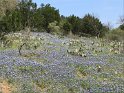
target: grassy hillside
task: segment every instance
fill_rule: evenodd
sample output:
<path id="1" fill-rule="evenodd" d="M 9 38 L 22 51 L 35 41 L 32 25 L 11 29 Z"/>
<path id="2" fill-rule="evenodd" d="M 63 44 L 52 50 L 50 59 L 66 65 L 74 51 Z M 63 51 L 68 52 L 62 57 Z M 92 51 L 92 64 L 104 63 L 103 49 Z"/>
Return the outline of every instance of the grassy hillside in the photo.
<path id="1" fill-rule="evenodd" d="M 123 93 L 124 91 L 124 42 L 122 41 L 119 42 L 115 41 L 109 41 L 105 39 L 80 37 L 81 38 L 75 39 L 65 37 L 61 37 L 53 35 L 46 33 L 28 33 L 30 34 L 22 33 L 13 33 L 15 34 L 10 34 L 6 36 L 6 42 L 1 43 L 0 48 L 0 93 Z M 19 55 L 19 48 L 21 53 Z"/>

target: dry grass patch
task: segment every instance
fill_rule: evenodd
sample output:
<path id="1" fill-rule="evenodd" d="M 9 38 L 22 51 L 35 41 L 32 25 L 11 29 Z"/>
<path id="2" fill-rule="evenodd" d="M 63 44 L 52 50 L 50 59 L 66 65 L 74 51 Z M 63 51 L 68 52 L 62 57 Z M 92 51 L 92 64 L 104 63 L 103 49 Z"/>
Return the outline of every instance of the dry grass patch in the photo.
<path id="1" fill-rule="evenodd" d="M 9 84 L 7 80 L 0 79 L 0 93 L 13 93 L 11 92 L 16 91 L 16 87 L 14 85 L 10 84 Z"/>

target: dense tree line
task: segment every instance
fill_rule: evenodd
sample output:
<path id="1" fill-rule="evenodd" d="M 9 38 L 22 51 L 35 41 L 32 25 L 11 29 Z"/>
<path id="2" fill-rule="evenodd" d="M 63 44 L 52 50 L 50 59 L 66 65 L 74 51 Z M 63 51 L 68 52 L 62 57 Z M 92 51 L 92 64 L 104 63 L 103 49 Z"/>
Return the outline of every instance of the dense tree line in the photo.
<path id="1" fill-rule="evenodd" d="M 75 35 L 83 35 L 88 34 L 92 36 L 104 36 L 104 34 L 108 31 L 108 27 L 104 26 L 99 19 L 94 16 L 90 14 L 86 14 L 83 18 L 80 18 L 74 15 L 72 15 L 68 17 L 63 16 L 59 14 L 59 10 L 58 10 L 50 5 L 51 4 L 45 4 L 47 5 L 41 4 L 41 6 L 37 8 L 37 4 L 33 2 L 31 1 L 33 0 L 18 0 L 18 3 L 16 0 L 12 0 L 11 3 L 14 2 L 17 4 L 14 3 L 7 8 L 1 3 L 5 3 L 7 4 L 9 0 L 2 0 L 5 2 L 0 2 L 0 10 L 2 10 L 2 14 L 4 15 L 0 15 L 0 33 L 5 32 L 14 32 L 22 30 L 26 28 L 26 27 L 30 29 L 32 31 L 45 31 L 49 33 L 60 34 L 67 35 L 71 32 Z M 15 6 L 13 5 L 17 5 Z M 121 28 L 123 28 L 122 26 Z"/>

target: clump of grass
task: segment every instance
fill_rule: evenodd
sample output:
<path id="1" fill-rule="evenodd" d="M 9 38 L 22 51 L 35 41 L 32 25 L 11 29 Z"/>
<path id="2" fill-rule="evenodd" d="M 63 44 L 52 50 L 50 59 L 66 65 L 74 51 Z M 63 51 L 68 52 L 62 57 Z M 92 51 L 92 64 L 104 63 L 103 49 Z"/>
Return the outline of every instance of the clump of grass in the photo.
<path id="1" fill-rule="evenodd" d="M 86 71 L 88 67 L 87 66 L 79 65 L 77 66 L 76 67 L 76 71 L 78 76 L 82 78 L 88 75 L 87 71 Z"/>
<path id="2" fill-rule="evenodd" d="M 39 63 L 44 63 L 48 62 L 47 59 L 41 58 L 31 58 L 31 60 L 33 60 Z"/>
<path id="3" fill-rule="evenodd" d="M 38 82 L 40 81 L 36 81 L 35 83 L 39 88 L 43 89 L 47 87 L 47 86 L 46 82 L 42 80 L 43 81 Z"/>
<path id="4" fill-rule="evenodd" d="M 18 66 L 20 67 L 15 67 L 22 72 L 30 72 L 34 71 L 34 68 L 31 66 Z"/>
<path id="5" fill-rule="evenodd" d="M 120 41 L 124 40 L 124 31 L 119 29 L 115 29 L 111 31 L 112 32 L 107 33 L 106 38 L 107 36 L 107 39 L 116 41 Z"/>
<path id="6" fill-rule="evenodd" d="M 47 71 L 41 68 L 43 67 L 38 67 L 26 66 L 17 66 L 19 67 L 15 67 L 15 68 L 23 73 L 27 73 L 27 72 L 31 74 L 32 76 L 33 72 L 36 72 L 37 70 L 41 70 L 37 73 L 42 74 L 43 74 Z"/>
<path id="7" fill-rule="evenodd" d="M 77 93 L 77 89 L 76 91 L 77 88 L 73 87 L 71 87 L 69 88 L 67 93 Z"/>
<path id="8" fill-rule="evenodd" d="M 111 58 L 109 58 L 108 61 L 110 63 L 115 63 L 117 61 L 115 59 Z"/>
<path id="9" fill-rule="evenodd" d="M 21 85 L 21 90 L 20 88 L 19 93 L 37 93 L 34 89 L 32 85 L 28 83 L 29 84 L 25 83 Z"/>
<path id="10" fill-rule="evenodd" d="M 40 56 L 39 54 L 35 53 L 25 53 L 27 54 L 23 54 L 22 56 L 28 58 L 30 58 Z"/>
<path id="11" fill-rule="evenodd" d="M 89 90 L 90 89 L 90 85 L 87 81 L 83 80 L 81 82 L 81 87 L 86 90 Z"/>
<path id="12" fill-rule="evenodd" d="M 47 81 L 43 79 L 39 80 L 34 81 L 34 83 L 39 90 L 43 92 L 47 91 L 47 89 L 48 91 L 51 83 L 50 81 Z"/>

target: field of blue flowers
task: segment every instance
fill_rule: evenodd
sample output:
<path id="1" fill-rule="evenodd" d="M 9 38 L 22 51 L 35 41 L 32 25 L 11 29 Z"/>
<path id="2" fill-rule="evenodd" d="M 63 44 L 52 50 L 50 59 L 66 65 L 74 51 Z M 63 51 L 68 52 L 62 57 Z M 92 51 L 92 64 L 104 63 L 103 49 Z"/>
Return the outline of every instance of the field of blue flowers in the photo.
<path id="1" fill-rule="evenodd" d="M 74 39 L 66 37 L 62 37 L 45 33 L 31 33 L 27 36 L 20 33 L 8 34 L 7 37 L 8 41 L 7 46 L 0 44 L 0 93 L 124 93 L 124 42 L 110 41 L 105 39 L 81 37 Z M 22 46 L 21 51 L 20 49 L 21 55 L 19 52 L 19 48 L 24 42 L 27 45 Z M 9 88 L 5 88 L 6 85 Z"/>

